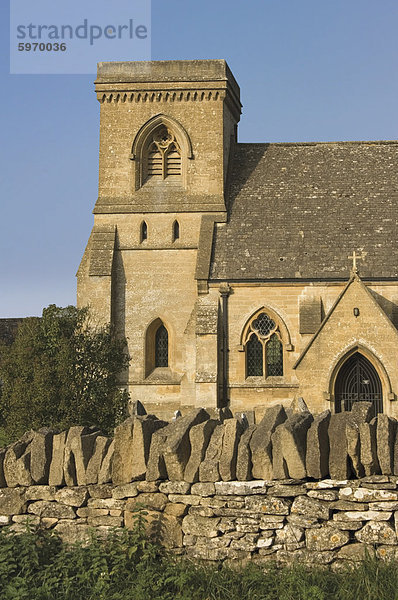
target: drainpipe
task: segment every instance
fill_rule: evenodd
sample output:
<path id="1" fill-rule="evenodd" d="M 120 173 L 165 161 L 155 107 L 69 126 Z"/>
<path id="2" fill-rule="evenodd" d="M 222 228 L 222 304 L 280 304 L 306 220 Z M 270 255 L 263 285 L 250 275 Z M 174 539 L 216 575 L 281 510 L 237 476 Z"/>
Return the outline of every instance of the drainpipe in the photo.
<path id="1" fill-rule="evenodd" d="M 228 341 L 228 298 L 232 290 L 227 282 L 220 283 L 219 291 L 221 296 L 222 302 L 222 366 L 223 370 L 222 377 L 222 397 L 223 405 L 227 407 L 228 401 L 228 356 L 229 352 Z"/>

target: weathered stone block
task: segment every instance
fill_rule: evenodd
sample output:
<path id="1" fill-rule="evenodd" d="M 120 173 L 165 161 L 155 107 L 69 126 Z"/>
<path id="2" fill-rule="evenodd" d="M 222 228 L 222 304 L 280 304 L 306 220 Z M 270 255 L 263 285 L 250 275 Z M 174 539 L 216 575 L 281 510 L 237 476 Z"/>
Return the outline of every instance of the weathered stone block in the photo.
<path id="1" fill-rule="evenodd" d="M 331 415 L 330 410 L 326 410 L 315 417 L 313 422 L 308 430 L 307 436 L 306 453 L 306 468 L 308 477 L 316 479 L 322 479 L 328 476 L 329 470 L 329 437 L 328 432 Z"/>
<path id="2" fill-rule="evenodd" d="M 52 452 L 52 458 L 50 463 L 49 476 L 48 482 L 50 486 L 60 486 L 65 484 L 64 473 L 64 459 L 65 445 L 67 433 L 66 431 L 60 433 L 53 436 Z"/>
<path id="3" fill-rule="evenodd" d="M 349 486 L 347 487 L 343 487 L 339 492 L 339 497 L 344 500 L 349 500 L 354 502 L 358 502 L 397 501 L 398 499 L 398 491 L 375 489 L 371 489 L 362 487 L 356 489 Z"/>
<path id="4" fill-rule="evenodd" d="M 115 428 L 114 437 L 114 454 L 112 472 L 112 480 L 115 485 L 123 484 L 132 481 L 132 471 L 134 458 L 133 447 L 133 434 L 135 418 L 130 416 L 129 418 Z"/>
<path id="5" fill-rule="evenodd" d="M 149 493 L 143 493 L 136 497 L 126 500 L 125 507 L 126 511 L 131 511 L 137 507 L 142 506 L 146 508 L 158 511 L 163 511 L 168 501 L 167 496 L 162 493 L 158 492 L 153 494 Z"/>
<path id="6" fill-rule="evenodd" d="M 33 438 L 34 432 L 26 432 L 22 438 L 8 447 L 5 454 L 3 466 L 5 479 L 8 487 L 15 487 L 19 485 L 24 486 L 28 486 L 33 484 L 33 480 L 30 473 L 31 456 L 30 451 L 30 444 Z"/>
<path id="7" fill-rule="evenodd" d="M 37 485 L 35 486 L 31 486 L 26 488 L 25 496 L 27 500 L 41 500 L 54 501 L 56 496 L 57 490 L 56 486 Z"/>
<path id="8" fill-rule="evenodd" d="M 136 497 L 138 495 L 137 482 L 133 482 L 121 485 L 114 488 L 112 492 L 112 497 L 115 499 L 120 499 Z"/>
<path id="9" fill-rule="evenodd" d="M 291 514 L 301 514 L 307 517 L 312 517 L 324 520 L 328 520 L 330 516 L 330 509 L 327 503 L 311 498 L 307 496 L 298 496 L 293 502 L 291 509 Z"/>
<path id="10" fill-rule="evenodd" d="M 191 488 L 191 493 L 197 495 L 204 497 L 213 496 L 214 496 L 215 492 L 215 484 L 211 482 L 207 482 L 209 483 L 194 483 Z"/>
<path id="11" fill-rule="evenodd" d="M 71 506 L 64 505 L 57 502 L 38 501 L 33 503 L 29 504 L 28 508 L 28 512 L 39 516 L 44 517 L 62 519 L 73 519 L 76 517 L 76 513 Z"/>
<path id="12" fill-rule="evenodd" d="M 112 469 L 114 453 L 114 445 L 115 443 L 113 439 L 103 459 L 101 466 L 98 477 L 98 484 L 106 484 L 112 480 Z"/>
<path id="13" fill-rule="evenodd" d="M 215 490 L 217 494 L 226 496 L 230 495 L 235 496 L 244 496 L 256 494 L 265 494 L 267 491 L 267 482 L 260 480 L 252 480 L 254 481 L 243 482 L 239 481 L 223 482 L 215 482 Z"/>
<path id="14" fill-rule="evenodd" d="M 199 479 L 199 469 L 201 464 L 204 459 L 209 442 L 215 428 L 220 422 L 214 419 L 210 419 L 192 427 L 190 431 L 189 436 L 191 447 L 191 454 L 185 469 L 184 478 L 187 482 L 197 482 Z"/>
<path id="15" fill-rule="evenodd" d="M 224 433 L 224 428 L 222 424 L 215 427 L 212 435 L 203 461 L 200 465 L 199 472 L 199 478 L 201 482 L 214 482 L 219 481 L 220 477 L 219 468 L 219 460 L 221 456 Z"/>
<path id="16" fill-rule="evenodd" d="M 30 467 L 31 475 L 35 483 L 40 484 L 47 484 L 48 482 L 50 465 L 52 457 L 52 450 L 54 431 L 44 428 L 32 434 L 33 436 L 30 447 L 31 457 L 31 462 Z"/>
<path id="17" fill-rule="evenodd" d="M 0 490 L 0 515 L 10 515 L 19 514 L 25 512 L 26 505 L 25 488 L 13 488 L 9 489 L 5 488 Z"/>
<path id="18" fill-rule="evenodd" d="M 78 487 L 74 488 L 63 488 L 58 491 L 55 496 L 56 501 L 69 506 L 76 507 L 80 507 L 86 504 L 89 496 L 88 492 L 86 487 Z"/>
<path id="19" fill-rule="evenodd" d="M 308 550 L 322 551 L 327 550 L 332 550 L 340 547 L 346 544 L 349 540 L 349 533 L 333 527 L 326 525 L 324 527 L 306 530 L 305 535 L 306 539 L 306 543 Z"/>
<path id="20" fill-rule="evenodd" d="M 70 445 L 74 460 L 77 485 L 85 485 L 88 483 L 86 475 L 86 471 L 90 460 L 94 453 L 95 444 L 96 440 L 100 434 L 96 431 L 85 435 L 77 436 L 72 439 Z"/>
<path id="21" fill-rule="evenodd" d="M 252 434 L 250 442 L 250 446 L 252 463 L 252 472 L 253 478 L 269 480 L 273 478 L 273 457 L 271 437 L 277 427 L 287 419 L 287 416 L 283 405 L 276 405 L 267 409 L 262 420 Z"/>
<path id="22" fill-rule="evenodd" d="M 240 438 L 237 453 L 236 476 L 237 480 L 242 481 L 247 481 L 252 479 L 252 455 L 250 445 L 251 439 L 253 434 L 256 429 L 256 425 L 252 424 L 243 433 Z"/>
<path id="23" fill-rule="evenodd" d="M 167 431 L 167 442 L 164 448 L 163 454 L 168 477 L 172 481 L 180 481 L 184 479 L 184 472 L 190 457 L 191 449 L 189 438 L 190 429 L 194 426 L 209 419 L 208 413 L 203 409 L 198 409 L 193 411 L 184 417 L 181 417 L 166 427 Z"/>
<path id="24" fill-rule="evenodd" d="M 306 442 L 308 429 L 313 421 L 312 413 L 306 412 L 301 413 L 295 413 L 286 421 L 277 427 L 272 435 L 273 469 L 273 477 L 276 479 L 283 479 L 287 477 L 291 477 L 295 479 L 302 479 L 306 477 L 306 467 L 305 463 L 306 455 Z"/>
<path id="25" fill-rule="evenodd" d="M 243 431 L 243 425 L 236 419 L 226 419 L 223 424 L 224 430 L 222 449 L 219 461 L 219 468 L 220 476 L 223 481 L 231 481 L 236 479 L 236 467 L 237 453 L 239 441 Z"/>
<path id="26" fill-rule="evenodd" d="M 365 544 L 359 543 L 352 543 L 342 547 L 337 554 L 337 558 L 340 559 L 355 561 L 361 561 L 365 559 L 367 555 L 371 555 L 374 553 L 374 549 L 370 546 Z"/>
<path id="27" fill-rule="evenodd" d="M 288 515 L 290 511 L 291 502 L 283 499 L 269 496 L 250 496 L 245 499 L 245 508 L 250 510 L 254 512 L 270 514 L 271 515 Z"/>
<path id="28" fill-rule="evenodd" d="M 90 497 L 93 498 L 103 498 L 103 499 L 112 497 L 112 493 L 113 487 L 111 484 L 99 484 L 95 485 L 92 485 L 87 488 L 89 492 Z"/>
<path id="29" fill-rule="evenodd" d="M 165 506 L 164 513 L 170 515 L 177 517 L 182 517 L 186 515 L 188 511 L 188 506 L 184 504 L 178 503 L 169 503 Z"/>
<path id="30" fill-rule="evenodd" d="M 381 473 L 386 475 L 390 475 L 394 473 L 394 449 L 397 426 L 397 421 L 385 414 L 378 414 L 377 419 L 376 438 L 377 436 L 377 452 Z"/>
<path id="31" fill-rule="evenodd" d="M 77 486 L 77 479 L 75 459 L 74 453 L 72 447 L 73 439 L 92 433 L 89 427 L 75 426 L 69 429 L 67 433 L 64 450 L 63 466 L 65 483 L 69 486 Z M 55 483 L 50 483 L 55 485 Z"/>
<path id="32" fill-rule="evenodd" d="M 355 402 L 353 405 L 350 413 L 348 413 L 348 418 L 346 424 L 346 428 L 347 450 L 355 476 L 360 477 L 364 476 L 365 472 L 364 467 L 361 462 L 360 431 L 360 425 L 369 422 L 374 413 L 373 403 L 367 402 Z"/>
<path id="33" fill-rule="evenodd" d="M 332 479 L 347 480 L 351 475 L 351 467 L 349 463 L 349 459 L 346 434 L 346 428 L 349 417 L 349 413 L 337 413 L 332 415 L 331 415 L 329 427 L 329 441 L 330 445 L 329 462 L 329 472 Z"/>
<path id="34" fill-rule="evenodd" d="M 95 439 L 92 455 L 88 462 L 85 474 L 85 478 L 86 484 L 98 484 L 98 478 L 101 468 L 104 459 L 111 443 L 111 439 L 107 437 L 102 435 L 98 435 Z"/>
<path id="35" fill-rule="evenodd" d="M 165 482 L 160 483 L 159 487 L 159 491 L 165 494 L 187 494 L 190 490 L 191 484 L 185 481 L 171 481 Z"/>
<path id="36" fill-rule="evenodd" d="M 380 472 L 380 467 L 377 455 L 377 442 L 376 438 L 377 426 L 377 418 L 373 418 L 369 423 L 363 423 L 359 425 L 360 441 L 360 448 L 361 462 L 363 465 L 366 476 L 371 476 Z"/>
<path id="37" fill-rule="evenodd" d="M 397 537 L 393 528 L 387 523 L 383 521 L 379 522 L 369 521 L 364 527 L 355 533 L 355 536 L 358 541 L 368 544 L 378 544 L 397 545 Z"/>
<path id="38" fill-rule="evenodd" d="M 209 518 L 197 516 L 187 515 L 182 522 L 182 529 L 183 533 L 187 534 L 196 535 L 202 537 L 211 538 L 219 536 L 220 530 L 218 526 L 220 522 L 220 518 L 218 517 Z"/>

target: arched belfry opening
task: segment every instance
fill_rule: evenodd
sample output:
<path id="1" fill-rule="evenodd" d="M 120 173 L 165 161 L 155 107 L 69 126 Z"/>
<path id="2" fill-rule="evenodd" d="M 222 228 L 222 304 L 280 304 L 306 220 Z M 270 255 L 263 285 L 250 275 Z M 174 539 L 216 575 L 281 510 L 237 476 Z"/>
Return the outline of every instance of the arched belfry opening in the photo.
<path id="1" fill-rule="evenodd" d="M 335 412 L 341 412 L 350 411 L 354 402 L 359 402 L 364 401 L 373 403 L 374 409 L 374 414 L 383 413 L 383 403 L 382 384 L 379 376 L 375 368 L 372 364 L 364 355 L 359 352 L 355 352 L 344 361 L 339 370 L 335 382 L 335 389 L 334 393 L 335 403 Z"/>

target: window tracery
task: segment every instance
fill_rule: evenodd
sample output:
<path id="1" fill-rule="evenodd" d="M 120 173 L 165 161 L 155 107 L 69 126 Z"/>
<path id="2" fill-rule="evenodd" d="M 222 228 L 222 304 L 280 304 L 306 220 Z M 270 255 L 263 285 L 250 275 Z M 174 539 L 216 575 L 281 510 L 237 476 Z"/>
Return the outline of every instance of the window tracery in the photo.
<path id="1" fill-rule="evenodd" d="M 147 143 L 146 152 L 144 152 L 144 182 L 152 180 L 178 180 L 182 174 L 182 169 L 181 150 L 177 140 L 173 132 L 167 126 L 162 124 L 156 128 L 148 138 Z"/>
<path id="2" fill-rule="evenodd" d="M 283 348 L 280 331 L 278 326 L 272 318 L 264 311 L 252 318 L 247 329 L 246 336 L 245 350 L 246 354 L 246 377 L 258 377 L 283 376 Z"/>

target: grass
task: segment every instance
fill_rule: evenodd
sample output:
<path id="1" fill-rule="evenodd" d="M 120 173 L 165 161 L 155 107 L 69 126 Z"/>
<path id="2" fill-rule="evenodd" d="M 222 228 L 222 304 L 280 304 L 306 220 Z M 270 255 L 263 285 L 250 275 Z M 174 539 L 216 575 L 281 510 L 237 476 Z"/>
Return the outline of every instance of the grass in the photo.
<path id="1" fill-rule="evenodd" d="M 334 573 L 326 569 L 298 566 L 279 568 L 272 563 L 261 569 L 253 564 L 241 569 L 231 569 L 220 565 L 200 564 L 177 558 L 163 552 L 143 536 L 143 517 L 138 514 L 135 531 L 120 530 L 101 540 L 94 533 L 88 545 L 65 546 L 55 534 L 45 530 L 31 528 L 19 536 L 4 527 L 0 533 L 0 600 L 76 600 L 82 598 L 86 600 L 325 600 L 398 600 L 398 562 L 383 562 L 370 557 L 350 570 L 345 570 Z"/>

